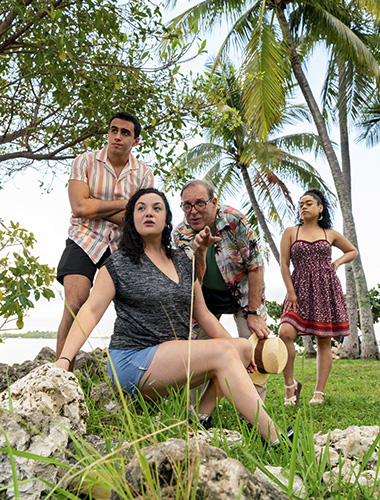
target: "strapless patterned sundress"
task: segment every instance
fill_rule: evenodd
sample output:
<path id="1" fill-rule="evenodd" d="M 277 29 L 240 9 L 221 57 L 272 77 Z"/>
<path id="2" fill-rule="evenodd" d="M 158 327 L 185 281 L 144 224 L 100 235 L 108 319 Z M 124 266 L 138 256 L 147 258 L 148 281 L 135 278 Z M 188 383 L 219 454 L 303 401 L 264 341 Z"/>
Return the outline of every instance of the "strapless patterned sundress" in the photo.
<path id="1" fill-rule="evenodd" d="M 290 256 L 294 269 L 292 276 L 292 281 L 298 301 L 297 311 L 292 311 L 282 314 L 280 323 L 290 323 L 298 331 L 299 335 L 314 335 L 320 337 L 337 337 L 349 335 L 349 323 L 346 303 L 341 285 L 332 264 L 331 255 L 331 245 L 327 239 L 311 242 L 297 239 L 291 246 Z"/>

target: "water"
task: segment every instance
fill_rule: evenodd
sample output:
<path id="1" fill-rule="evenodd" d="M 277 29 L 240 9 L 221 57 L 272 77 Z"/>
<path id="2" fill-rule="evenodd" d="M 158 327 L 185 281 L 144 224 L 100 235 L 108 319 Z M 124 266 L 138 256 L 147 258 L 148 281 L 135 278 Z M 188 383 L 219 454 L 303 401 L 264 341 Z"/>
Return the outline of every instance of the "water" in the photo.
<path id="1" fill-rule="evenodd" d="M 12 366 L 15 363 L 21 363 L 27 360 L 33 360 L 44 346 L 49 347 L 55 351 L 56 347 L 56 339 L 45 339 L 41 338 L 35 339 L 13 338 L 11 339 L 5 339 L 0 345 L 0 363 L 5 363 Z M 81 349 L 87 352 L 91 351 L 99 347 L 101 348 L 108 347 L 109 343 L 109 339 L 107 338 L 102 339 L 90 338 Z"/>
<path id="2" fill-rule="evenodd" d="M 0 363 L 5 363 L 12 366 L 15 363 L 21 363 L 27 360 L 33 360 L 38 354 L 42 348 L 46 346 L 49 347 L 55 351 L 56 347 L 56 339 L 32 338 L 6 338 L 0 345 Z M 87 352 L 91 351 L 99 347 L 102 348 L 108 347 L 110 338 L 90 337 L 81 349 Z M 236 327 L 232 315 L 223 315 L 221 321 L 223 325 L 229 332 L 233 336 L 237 336 Z"/>

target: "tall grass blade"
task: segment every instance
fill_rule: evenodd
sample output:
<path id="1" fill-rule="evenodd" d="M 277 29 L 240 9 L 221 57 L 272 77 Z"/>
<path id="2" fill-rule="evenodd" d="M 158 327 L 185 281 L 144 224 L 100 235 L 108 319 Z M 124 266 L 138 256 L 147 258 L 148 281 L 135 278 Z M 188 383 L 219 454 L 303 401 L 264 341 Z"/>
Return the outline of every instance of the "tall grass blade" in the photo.
<path id="1" fill-rule="evenodd" d="M 12 414 L 13 412 L 13 401 L 11 396 L 10 385 L 9 377 L 8 376 L 8 371 L 9 367 L 7 364 L 6 372 L 7 386 L 8 396 L 9 406 L 9 410 Z"/>
<path id="2" fill-rule="evenodd" d="M 293 491 L 294 478 L 296 471 L 297 461 L 298 438 L 300 431 L 300 426 L 301 414 L 300 409 L 297 414 L 295 425 L 293 429 L 294 434 L 293 439 L 293 443 L 291 448 L 291 452 L 289 468 L 289 473 L 288 492 L 287 490 L 288 495 L 292 495 Z"/>
<path id="3" fill-rule="evenodd" d="M 357 474 L 355 474 L 356 478 L 353 484 L 353 488 L 357 487 L 361 475 L 368 463 L 376 449 L 380 440 L 380 433 L 379 433 L 365 455 L 362 459 L 361 465 Z M 377 471 L 378 472 L 379 470 L 379 458 L 378 456 Z"/>
<path id="4" fill-rule="evenodd" d="M 4 451 L 9 455 L 10 465 L 11 463 L 12 474 L 13 484 L 14 494 L 15 500 L 23 500 L 20 498 L 19 485 L 17 475 L 16 465 L 15 462 L 12 448 L 11 447 L 6 433 L 3 427 L 1 425 L 1 430 L 4 436 L 7 447 Z"/>

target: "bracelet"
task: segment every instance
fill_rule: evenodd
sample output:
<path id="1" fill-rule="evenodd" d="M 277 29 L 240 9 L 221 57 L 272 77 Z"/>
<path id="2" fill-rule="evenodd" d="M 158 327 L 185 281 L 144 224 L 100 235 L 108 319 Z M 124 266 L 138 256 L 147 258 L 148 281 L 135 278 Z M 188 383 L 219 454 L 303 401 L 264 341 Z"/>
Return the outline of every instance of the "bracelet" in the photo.
<path id="1" fill-rule="evenodd" d="M 69 363 L 70 364 L 71 364 L 71 360 L 68 358 L 63 356 L 58 359 L 63 359 L 68 361 Z"/>

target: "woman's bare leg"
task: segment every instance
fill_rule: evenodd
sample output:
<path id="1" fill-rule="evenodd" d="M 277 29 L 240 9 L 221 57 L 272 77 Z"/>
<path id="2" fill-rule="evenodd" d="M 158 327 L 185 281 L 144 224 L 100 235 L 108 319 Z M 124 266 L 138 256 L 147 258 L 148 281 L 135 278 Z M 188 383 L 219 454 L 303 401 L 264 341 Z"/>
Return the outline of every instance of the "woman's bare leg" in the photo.
<path id="1" fill-rule="evenodd" d="M 202 395 L 199 401 L 198 408 L 198 412 L 201 416 L 201 414 L 210 414 L 215 407 L 217 403 L 220 398 L 220 394 L 218 392 L 217 387 L 217 383 L 216 378 L 209 380 L 209 383 L 206 389 Z"/>
<path id="2" fill-rule="evenodd" d="M 286 346 L 288 351 L 288 360 L 283 372 L 285 386 L 292 386 L 294 382 L 294 371 L 295 349 L 294 342 L 297 336 L 297 330 L 293 326 L 288 323 L 282 323 L 279 332 L 279 336 Z M 291 389 L 286 389 L 286 397 L 288 398 L 295 395 L 295 388 Z"/>
<path id="3" fill-rule="evenodd" d="M 257 413 L 259 410 L 257 421 L 260 434 L 266 439 L 270 431 L 270 443 L 274 442 L 278 437 L 272 421 L 263 408 L 262 403 L 246 369 L 252 358 L 252 347 L 247 339 L 213 339 L 202 341 L 191 342 L 190 362 L 191 386 L 196 386 L 203 382 L 205 378 L 216 378 L 224 396 L 230 401 L 234 403 L 237 409 L 250 423 L 254 424 Z M 187 384 L 189 341 L 173 341 L 160 344 L 148 369 L 139 384 L 139 388 L 144 396 L 154 398 L 159 394 L 163 395 L 167 393 L 165 385 L 180 388 Z"/>
<path id="4" fill-rule="evenodd" d="M 332 364 L 331 338 L 317 338 L 317 378 L 315 391 L 325 392 L 326 384 L 331 370 Z M 318 399 L 318 395 L 317 394 L 316 399 Z M 323 399 L 323 397 L 319 398 L 319 399 Z"/>

